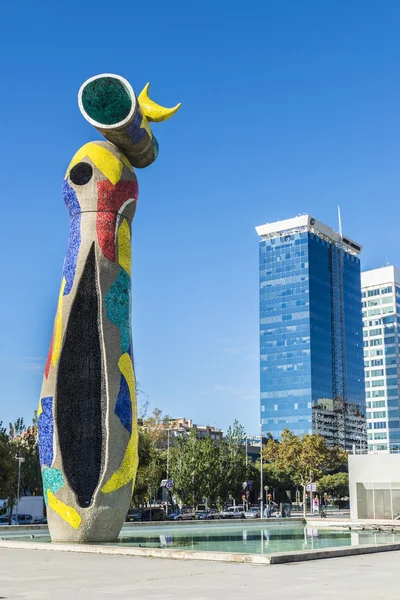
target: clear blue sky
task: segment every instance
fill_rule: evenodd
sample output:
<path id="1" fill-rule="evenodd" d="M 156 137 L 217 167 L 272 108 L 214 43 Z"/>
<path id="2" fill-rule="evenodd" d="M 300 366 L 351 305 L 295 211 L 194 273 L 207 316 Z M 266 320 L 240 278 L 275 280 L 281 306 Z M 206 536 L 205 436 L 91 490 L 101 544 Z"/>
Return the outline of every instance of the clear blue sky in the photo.
<path id="1" fill-rule="evenodd" d="M 134 342 L 137 377 L 152 406 L 165 412 L 226 428 L 236 417 L 251 434 L 259 430 L 258 321 L 258 240 L 254 226 L 306 212 L 333 226 L 337 227 L 337 203 L 341 205 L 344 232 L 364 245 L 362 268 L 380 267 L 387 260 L 399 266 L 400 114 L 400 3 L 396 0 L 285 0 L 173 2 L 94 1 L 40 2 L 23 1 L 3 3 L 1 10 L 1 191 L 0 402 L 0 419 L 6 423 L 22 415 L 28 422 L 37 404 L 57 300 L 69 223 L 60 192 L 63 173 L 74 152 L 84 143 L 100 137 L 80 115 L 77 104 L 78 87 L 88 77 L 106 71 L 126 76 L 138 93 L 149 80 L 153 99 L 167 106 L 182 102 L 182 110 L 171 120 L 153 127 L 160 144 L 160 156 L 152 167 L 138 172 L 140 197 L 133 228 L 133 276 Z"/>

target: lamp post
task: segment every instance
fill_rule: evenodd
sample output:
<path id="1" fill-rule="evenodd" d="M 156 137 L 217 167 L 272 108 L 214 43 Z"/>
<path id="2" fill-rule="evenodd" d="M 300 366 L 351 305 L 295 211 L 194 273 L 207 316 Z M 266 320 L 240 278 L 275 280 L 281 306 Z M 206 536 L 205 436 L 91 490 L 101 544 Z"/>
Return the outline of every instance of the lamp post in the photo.
<path id="1" fill-rule="evenodd" d="M 168 427 L 167 432 L 167 477 L 166 496 L 166 513 L 168 517 L 168 509 L 169 511 L 168 502 L 168 493 L 169 487 L 168 489 L 169 473 L 169 461 L 170 441 L 170 430 Z"/>
<path id="2" fill-rule="evenodd" d="M 260 518 L 263 518 L 264 507 L 263 498 L 264 491 L 263 484 L 263 458 L 262 454 L 263 446 L 263 441 L 262 424 L 260 424 L 260 476 L 261 492 L 260 513 Z"/>
<path id="3" fill-rule="evenodd" d="M 17 495 L 17 504 L 16 509 L 17 521 L 17 525 L 18 523 L 19 506 L 20 496 L 20 489 L 21 469 L 21 463 L 25 462 L 25 458 L 21 457 L 20 457 L 18 453 L 15 457 L 15 458 L 18 462 L 18 474 Z"/>

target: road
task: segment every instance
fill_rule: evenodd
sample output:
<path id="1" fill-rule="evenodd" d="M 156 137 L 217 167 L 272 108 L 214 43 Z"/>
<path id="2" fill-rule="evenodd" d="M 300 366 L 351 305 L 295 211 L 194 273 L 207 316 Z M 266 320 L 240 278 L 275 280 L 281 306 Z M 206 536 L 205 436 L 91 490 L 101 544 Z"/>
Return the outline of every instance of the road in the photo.
<path id="1" fill-rule="evenodd" d="M 0 599 L 25 598 L 31 600 L 100 600 L 105 597 L 114 600 L 124 599 L 201 600 L 242 599 L 259 594 L 259 598 L 267 598 L 271 593 L 275 597 L 314 600 L 334 599 L 339 600 L 398 600 L 400 552 L 393 552 L 324 560 L 293 564 L 261 566 L 219 563 L 71 553 L 1 549 L 0 554 Z"/>

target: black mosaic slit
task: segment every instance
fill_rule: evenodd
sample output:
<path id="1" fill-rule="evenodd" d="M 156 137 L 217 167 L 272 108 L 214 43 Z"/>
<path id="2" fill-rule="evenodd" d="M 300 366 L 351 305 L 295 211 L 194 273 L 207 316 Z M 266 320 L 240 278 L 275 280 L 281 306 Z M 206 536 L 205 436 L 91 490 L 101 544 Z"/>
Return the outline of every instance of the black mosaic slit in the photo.
<path id="1" fill-rule="evenodd" d="M 96 276 L 95 248 L 93 243 L 88 255 L 71 310 L 60 357 L 56 395 L 56 422 L 64 472 L 70 486 L 76 494 L 78 505 L 83 508 L 90 506 L 94 493 L 99 481 L 102 459 L 102 432 L 101 399 L 102 382 L 101 353 L 98 319 L 99 309 Z"/>

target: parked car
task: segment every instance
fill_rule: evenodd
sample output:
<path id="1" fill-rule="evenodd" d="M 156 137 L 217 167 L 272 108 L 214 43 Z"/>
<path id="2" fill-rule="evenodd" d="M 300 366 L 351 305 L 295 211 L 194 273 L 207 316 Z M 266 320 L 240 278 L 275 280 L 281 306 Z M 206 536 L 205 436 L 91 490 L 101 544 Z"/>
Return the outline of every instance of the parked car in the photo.
<path id="1" fill-rule="evenodd" d="M 33 522 L 35 525 L 38 524 L 46 525 L 48 524 L 47 517 L 36 517 L 38 518 L 34 518 Z"/>
<path id="2" fill-rule="evenodd" d="M 19 525 L 24 525 L 31 524 L 33 523 L 33 519 L 32 515 L 24 514 L 16 514 L 12 515 L 12 524 Z"/>
<path id="3" fill-rule="evenodd" d="M 193 520 L 197 517 L 195 517 L 195 512 L 191 509 L 183 509 L 181 512 L 182 521 L 183 520 Z"/>
<path id="4" fill-rule="evenodd" d="M 127 514 L 125 521 L 128 522 L 134 522 L 141 521 L 142 519 L 142 515 L 144 511 L 144 509 L 140 508 L 136 508 L 134 509 L 130 509 Z"/>
<path id="5" fill-rule="evenodd" d="M 260 511 L 258 507 L 251 507 L 249 510 L 245 511 L 245 518 L 260 518 Z"/>
<path id="6" fill-rule="evenodd" d="M 9 518 L 10 517 L 2 515 L 4 516 L 0 516 L 0 524 L 1 526 L 5 525 L 9 525 Z"/>
<path id="7" fill-rule="evenodd" d="M 141 516 L 141 521 L 164 521 L 168 520 L 168 518 L 163 508 L 151 507 L 153 508 L 145 509 L 143 512 Z"/>
<path id="8" fill-rule="evenodd" d="M 210 512 L 209 517 L 211 519 L 220 519 L 221 517 L 221 512 L 217 509 L 210 509 L 209 514 Z"/>
<path id="9" fill-rule="evenodd" d="M 206 520 L 210 519 L 210 511 L 208 510 L 204 510 L 202 511 L 196 511 L 195 516 L 196 519 L 201 520 Z"/>
<path id="10" fill-rule="evenodd" d="M 175 521 L 182 520 L 182 516 L 180 511 L 176 511 L 176 512 L 171 513 L 168 515 L 168 519 L 172 521 Z"/>
<path id="11" fill-rule="evenodd" d="M 208 509 L 206 510 L 202 510 L 196 511 L 195 516 L 196 519 L 203 520 L 210 520 L 217 519 L 221 518 L 221 513 L 216 509 Z"/>
<path id="12" fill-rule="evenodd" d="M 244 512 L 245 514 L 245 510 L 243 506 L 232 506 L 222 511 L 221 516 L 221 518 L 226 519 L 237 519 L 241 518 L 244 519 L 245 517 Z"/>
<path id="13" fill-rule="evenodd" d="M 190 510 L 180 510 L 172 513 L 168 516 L 169 520 L 176 520 L 174 521 L 180 520 L 178 521 L 185 520 L 193 520 L 196 518 L 194 512 Z"/>

